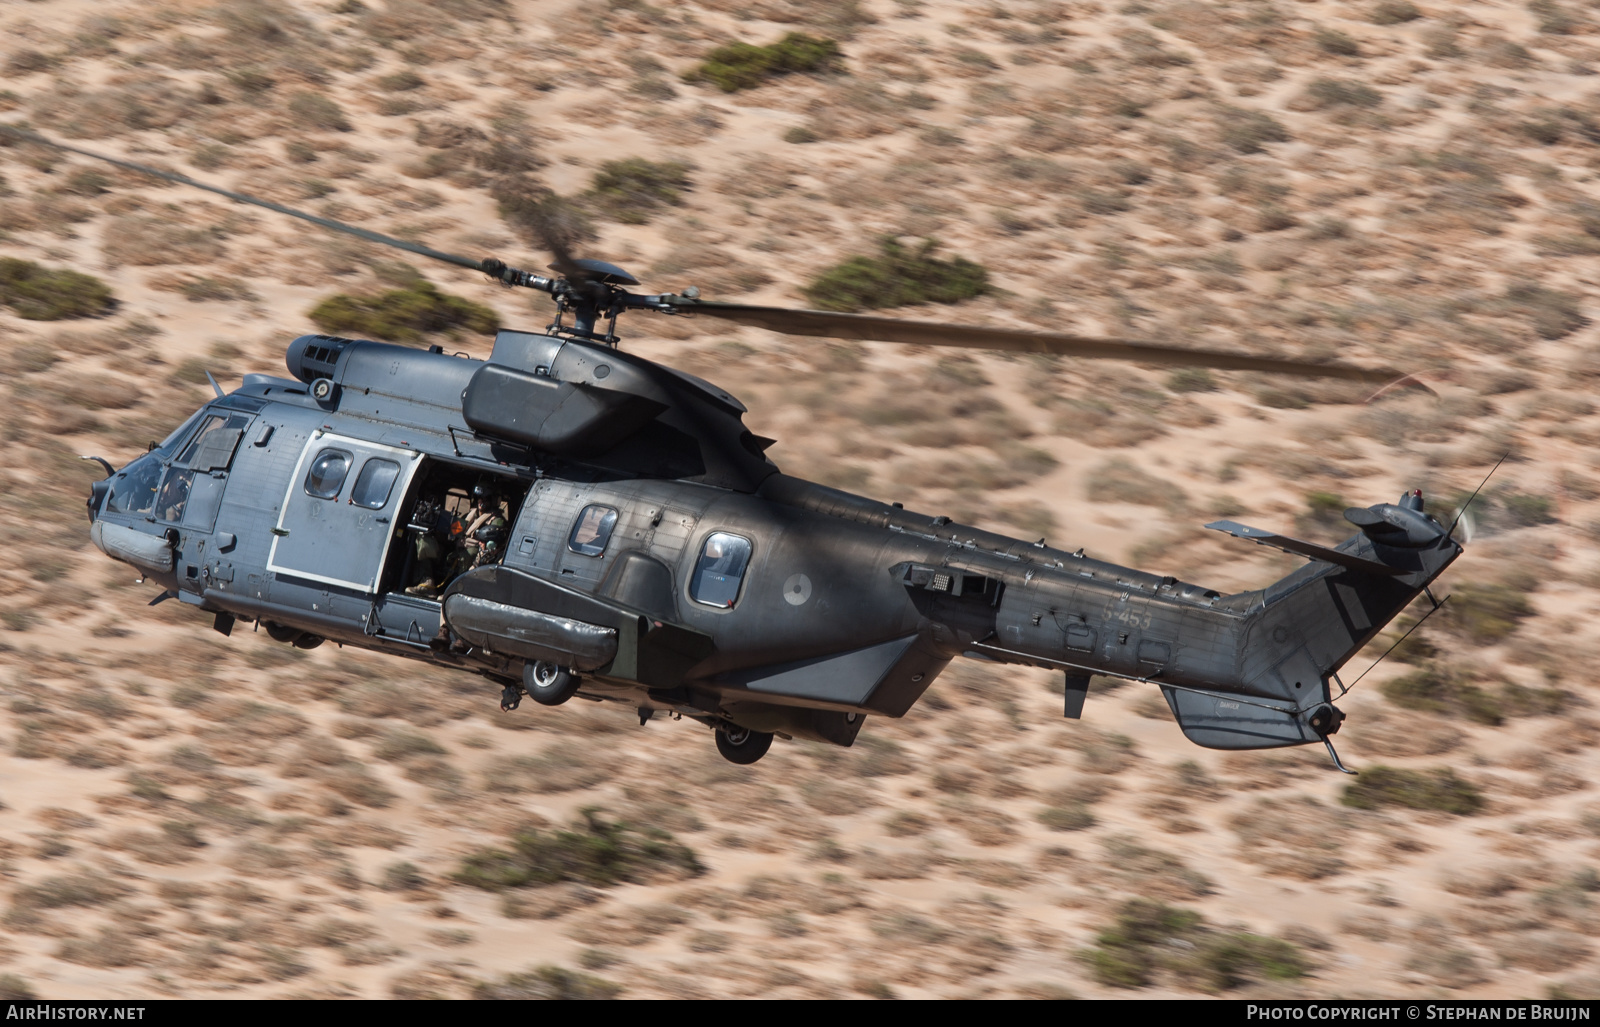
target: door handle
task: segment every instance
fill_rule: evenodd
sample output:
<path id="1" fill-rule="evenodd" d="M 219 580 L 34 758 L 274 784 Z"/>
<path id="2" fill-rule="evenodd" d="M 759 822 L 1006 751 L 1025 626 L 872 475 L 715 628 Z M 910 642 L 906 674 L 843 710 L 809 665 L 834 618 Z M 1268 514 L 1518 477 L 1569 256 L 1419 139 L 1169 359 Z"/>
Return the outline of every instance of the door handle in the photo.
<path id="1" fill-rule="evenodd" d="M 271 529 L 271 534 L 281 537 L 287 537 L 290 533 L 289 529 L 275 527 Z"/>
<path id="2" fill-rule="evenodd" d="M 387 516 L 383 516 L 375 518 L 375 522 L 385 524 L 390 523 L 391 518 Z"/>

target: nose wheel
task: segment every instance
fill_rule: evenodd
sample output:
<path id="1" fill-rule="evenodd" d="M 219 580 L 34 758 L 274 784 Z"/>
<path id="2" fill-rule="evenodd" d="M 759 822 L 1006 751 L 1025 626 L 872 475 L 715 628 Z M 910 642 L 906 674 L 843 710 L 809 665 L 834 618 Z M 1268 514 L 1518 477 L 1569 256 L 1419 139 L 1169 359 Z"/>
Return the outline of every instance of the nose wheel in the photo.
<path id="1" fill-rule="evenodd" d="M 715 732 L 716 745 L 720 754 L 726 759 L 736 764 L 748 765 L 759 761 L 770 749 L 774 736 L 770 733 L 755 731 L 738 726 L 725 724 L 718 726 Z"/>

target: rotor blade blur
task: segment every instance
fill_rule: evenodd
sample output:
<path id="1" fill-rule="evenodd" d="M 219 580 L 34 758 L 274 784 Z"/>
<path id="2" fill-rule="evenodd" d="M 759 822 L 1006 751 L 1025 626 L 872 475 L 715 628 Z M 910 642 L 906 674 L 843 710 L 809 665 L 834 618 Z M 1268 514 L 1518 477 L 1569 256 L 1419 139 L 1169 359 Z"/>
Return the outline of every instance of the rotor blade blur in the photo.
<path id="1" fill-rule="evenodd" d="M 338 232 L 435 260 L 476 271 L 484 270 L 480 260 L 460 256 L 311 214 L 270 201 L 225 189 L 195 180 L 179 173 L 167 171 L 58 142 L 32 131 L 0 123 L 0 134 L 84 156 L 168 181 L 201 189 L 235 201 L 268 209 Z"/>
<path id="2" fill-rule="evenodd" d="M 880 342 L 1047 354 L 1088 359 L 1117 359 L 1154 364 L 1275 373 L 1308 377 L 1337 378 L 1374 382 L 1392 379 L 1399 373 L 1388 369 L 1368 369 L 1343 364 L 1314 362 L 1212 350 L 1166 346 L 1153 343 L 1079 336 L 1061 333 L 904 320 L 867 315 L 690 300 L 676 297 L 666 302 L 676 311 L 719 318 L 785 334 Z"/>

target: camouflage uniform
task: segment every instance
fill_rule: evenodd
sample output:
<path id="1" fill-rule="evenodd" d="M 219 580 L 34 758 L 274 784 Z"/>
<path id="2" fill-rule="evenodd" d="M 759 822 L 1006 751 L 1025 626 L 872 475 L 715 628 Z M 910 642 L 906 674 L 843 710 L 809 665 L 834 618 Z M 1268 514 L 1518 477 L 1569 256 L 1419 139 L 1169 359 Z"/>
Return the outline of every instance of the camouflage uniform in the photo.
<path id="1" fill-rule="evenodd" d="M 498 502 L 484 504 L 486 508 L 476 512 L 463 531 L 458 547 L 452 557 L 452 577 L 482 565 L 496 563 L 503 555 L 508 528 L 508 521 Z"/>

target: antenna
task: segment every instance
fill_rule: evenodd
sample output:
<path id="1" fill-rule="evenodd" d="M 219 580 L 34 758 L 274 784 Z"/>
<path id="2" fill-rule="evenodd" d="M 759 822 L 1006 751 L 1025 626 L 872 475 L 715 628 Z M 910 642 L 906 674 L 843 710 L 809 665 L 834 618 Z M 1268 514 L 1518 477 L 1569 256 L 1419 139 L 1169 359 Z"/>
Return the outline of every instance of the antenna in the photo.
<path id="1" fill-rule="evenodd" d="M 1452 538 L 1454 531 L 1470 505 L 1476 498 L 1499 467 L 1509 458 L 1511 450 L 1508 449 L 1486 476 L 1483 481 L 1458 511 L 1447 533 L 1446 538 Z"/>

